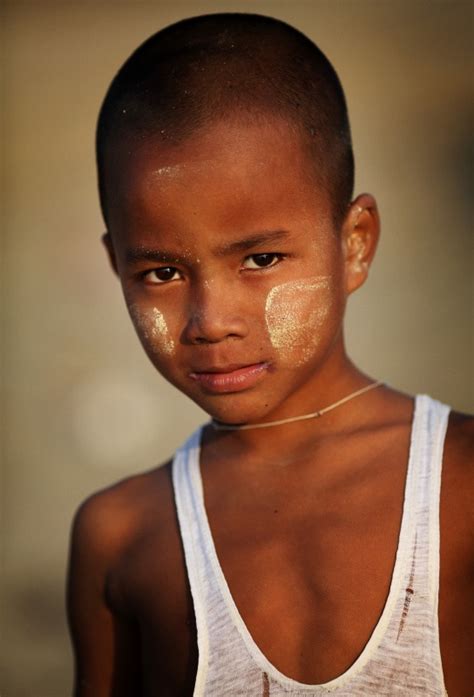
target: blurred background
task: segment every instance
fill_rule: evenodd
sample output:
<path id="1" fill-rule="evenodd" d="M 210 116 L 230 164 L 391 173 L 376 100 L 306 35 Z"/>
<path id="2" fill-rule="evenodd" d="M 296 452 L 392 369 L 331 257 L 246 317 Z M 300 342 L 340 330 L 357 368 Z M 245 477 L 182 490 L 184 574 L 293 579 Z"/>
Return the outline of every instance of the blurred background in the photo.
<path id="1" fill-rule="evenodd" d="M 472 3 L 440 0 L 214 1 L 28 1 L 3 2 L 4 192 L 4 461 L 2 475 L 2 650 L 1 691 L 3 697 L 63 697 L 70 692 L 72 664 L 63 606 L 63 592 L 70 521 L 79 503 L 91 492 L 133 472 L 152 467 L 167 458 L 205 415 L 154 373 L 134 335 L 116 281 L 109 269 L 99 238 L 103 230 L 97 198 L 94 162 L 94 129 L 100 102 L 116 70 L 140 42 L 163 26 L 188 15 L 227 10 L 256 11 L 282 18 L 308 34 L 332 60 L 345 87 L 351 116 L 357 167 L 357 191 L 371 191 L 378 198 L 384 232 L 370 281 L 350 302 L 347 325 L 348 347 L 355 361 L 373 376 L 409 392 L 427 392 L 461 410 L 473 410 L 472 295 L 473 244 L 469 192 L 472 181 L 470 96 L 472 76 Z"/>

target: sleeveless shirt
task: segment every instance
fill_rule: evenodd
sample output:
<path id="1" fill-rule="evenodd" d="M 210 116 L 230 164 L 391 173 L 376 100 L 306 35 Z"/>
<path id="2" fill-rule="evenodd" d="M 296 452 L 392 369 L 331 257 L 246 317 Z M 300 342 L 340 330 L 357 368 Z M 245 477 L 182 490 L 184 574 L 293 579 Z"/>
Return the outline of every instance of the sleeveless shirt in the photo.
<path id="1" fill-rule="evenodd" d="M 201 428 L 195 432 L 176 454 L 173 463 L 173 485 L 180 529 L 196 619 L 199 660 L 194 692 L 195 697 L 236 697 L 240 695 L 271 697 L 307 697 L 331 694 L 335 697 L 400 696 L 446 697 L 440 653 L 438 619 L 439 555 L 439 501 L 443 447 L 450 408 L 424 395 L 419 395 L 415 399 L 402 517 L 397 550 L 389 591 L 382 613 L 367 643 L 354 663 L 341 675 L 323 684 L 308 685 L 287 677 L 271 664 L 255 643 L 236 607 L 217 557 L 205 509 L 199 461 Z"/>

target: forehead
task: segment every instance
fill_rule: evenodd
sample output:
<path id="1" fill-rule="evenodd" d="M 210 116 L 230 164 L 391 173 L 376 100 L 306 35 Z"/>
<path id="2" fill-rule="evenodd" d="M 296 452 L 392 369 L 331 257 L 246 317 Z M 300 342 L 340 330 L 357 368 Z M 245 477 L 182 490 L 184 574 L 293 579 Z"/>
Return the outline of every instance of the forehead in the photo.
<path id="1" fill-rule="evenodd" d="M 283 120 L 272 119 L 259 123 L 244 123 L 237 121 L 221 121 L 194 134 L 178 145 L 168 145 L 173 137 L 172 133 L 141 141 L 133 137 L 114 145 L 106 155 L 106 173 L 107 208 L 110 230 L 117 234 L 124 234 L 138 224 L 147 227 L 159 218 L 163 226 L 184 232 L 187 225 L 200 225 L 207 230 L 247 226 L 258 228 L 281 226 L 283 218 L 316 216 L 327 222 L 332 218 L 329 198 L 318 184 L 314 166 L 295 127 Z"/>

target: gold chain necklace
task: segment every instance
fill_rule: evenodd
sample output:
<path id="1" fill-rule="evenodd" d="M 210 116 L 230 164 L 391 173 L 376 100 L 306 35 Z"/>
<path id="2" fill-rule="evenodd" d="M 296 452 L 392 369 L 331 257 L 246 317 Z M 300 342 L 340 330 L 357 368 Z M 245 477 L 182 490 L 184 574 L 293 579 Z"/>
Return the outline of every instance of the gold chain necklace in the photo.
<path id="1" fill-rule="evenodd" d="M 292 417 L 264 423 L 236 425 L 227 425 L 213 419 L 211 423 L 215 430 L 224 430 L 233 431 L 266 428 L 290 423 L 303 420 L 308 420 L 313 418 L 317 418 L 343 404 L 383 384 L 383 381 L 376 381 L 352 393 L 332 404 L 315 412 L 296 417 Z"/>

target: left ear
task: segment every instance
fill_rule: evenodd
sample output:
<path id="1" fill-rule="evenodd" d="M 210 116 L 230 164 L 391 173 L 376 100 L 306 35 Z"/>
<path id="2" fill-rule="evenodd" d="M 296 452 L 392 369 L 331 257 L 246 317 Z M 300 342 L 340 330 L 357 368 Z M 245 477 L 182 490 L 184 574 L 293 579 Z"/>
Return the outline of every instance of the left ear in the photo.
<path id="1" fill-rule="evenodd" d="M 367 278 L 370 265 L 375 254 L 380 232 L 380 223 L 376 201 L 370 194 L 360 194 L 351 204 L 342 227 L 342 240 L 344 264 L 345 289 L 347 296 L 361 286 Z"/>

